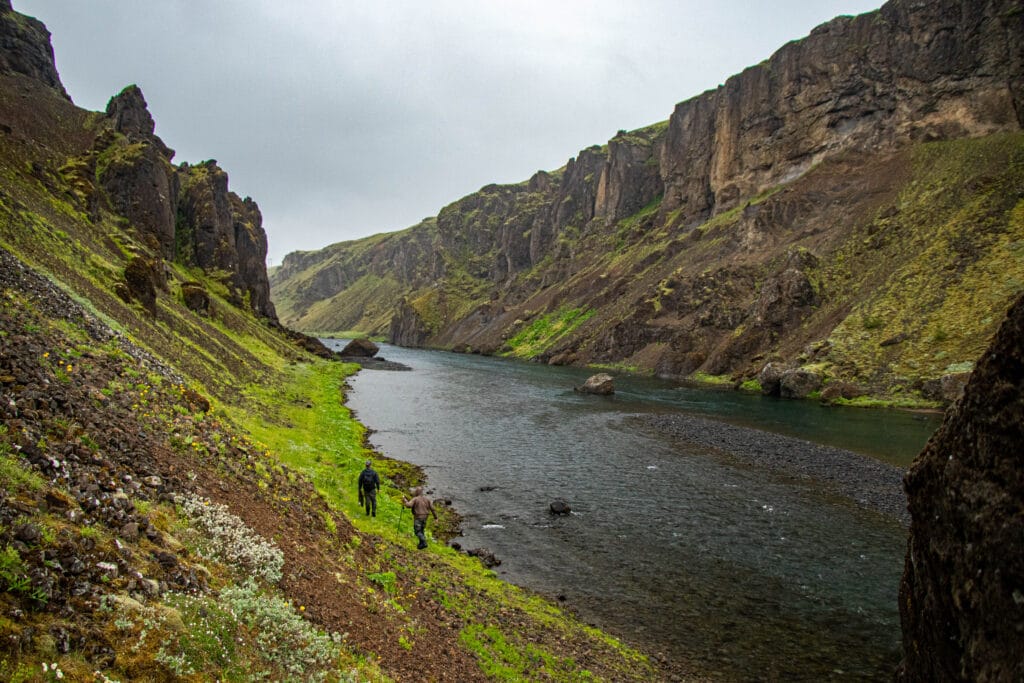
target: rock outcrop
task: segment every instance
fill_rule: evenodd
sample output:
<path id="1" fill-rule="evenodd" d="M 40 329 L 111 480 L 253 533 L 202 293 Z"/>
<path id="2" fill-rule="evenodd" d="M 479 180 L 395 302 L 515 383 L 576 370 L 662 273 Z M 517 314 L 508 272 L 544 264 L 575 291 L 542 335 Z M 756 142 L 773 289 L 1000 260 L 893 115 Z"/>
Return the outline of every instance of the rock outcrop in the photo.
<path id="1" fill-rule="evenodd" d="M 982 356 L 959 402 L 946 413 L 945 420 L 906 475 L 905 482 L 912 522 L 900 598 L 904 655 L 900 678 L 907 681 L 1007 681 L 1024 679 L 1024 662 L 1020 647 L 1024 624 L 1024 456 L 1021 445 L 1024 440 L 1024 297 L 1012 307 L 988 351 Z"/>
<path id="2" fill-rule="evenodd" d="M 10 73 L 23 75 L 38 81 L 59 92 L 65 99 L 70 100 L 60 80 L 56 67 L 49 32 L 41 22 L 34 18 L 19 14 L 12 9 L 10 0 L 0 0 L 0 73 Z"/>
<path id="3" fill-rule="evenodd" d="M 272 281 L 287 323 L 311 332 L 356 329 L 369 334 L 388 334 L 392 343 L 521 355 L 538 361 L 579 364 L 618 363 L 674 379 L 698 373 L 752 380 L 768 360 L 819 367 L 825 382 L 843 381 L 873 395 L 911 395 L 943 401 L 948 394 L 928 387 L 978 356 L 1016 291 L 1002 287 L 973 317 L 961 314 L 971 293 L 993 279 L 1024 281 L 1024 265 L 1007 256 L 1008 244 L 1024 238 L 1013 212 L 1021 182 L 1024 29 L 1016 0 L 986 0 L 982 2 L 892 0 L 876 13 L 834 19 L 712 90 L 679 104 L 667 122 L 617 134 L 607 145 L 584 148 L 562 168 L 514 185 L 488 185 L 408 230 L 288 256 Z M 530 321 L 570 310 L 594 312 L 593 320 L 542 345 L 513 343 Z"/>
<path id="4" fill-rule="evenodd" d="M 692 224 L 736 206 L 739 201 L 806 171 L 817 163 L 844 150 L 889 148 L 908 141 L 975 136 L 1024 125 L 1020 7 L 1010 0 L 974 2 L 917 2 L 894 0 L 875 12 L 853 17 L 839 17 L 814 29 L 806 39 L 789 43 L 764 62 L 728 79 L 722 87 L 678 105 L 670 120 L 663 159 L 664 213 L 681 211 L 681 219 Z"/>
<path id="5" fill-rule="evenodd" d="M 260 316 L 276 320 L 276 312 L 271 301 L 266 266 L 267 240 L 258 206 L 250 197 L 242 199 L 228 189 L 228 175 L 212 160 L 193 165 L 184 163 L 177 167 L 171 163 L 174 153 L 155 133 L 155 124 L 140 89 L 132 84 L 108 102 L 106 118 L 114 135 L 102 134 L 97 137 L 92 154 L 98 181 L 112 210 L 128 219 L 135 228 L 152 242 L 163 258 L 198 266 L 210 272 L 219 271 L 227 273 L 235 304 L 242 305 L 247 299 L 249 308 Z"/>
<path id="6" fill-rule="evenodd" d="M 178 174 L 171 163 L 174 153 L 154 134 L 155 124 L 148 110 L 143 94 L 137 86 L 130 85 L 107 103 L 106 116 L 116 136 L 99 136 L 96 146 L 97 160 L 96 177 L 107 195 L 112 209 L 129 220 L 139 231 L 154 238 L 164 259 L 173 259 L 175 255 L 176 214 L 179 191 Z"/>
<path id="7" fill-rule="evenodd" d="M 42 184 L 52 190 L 67 182 L 74 188 L 73 197 L 95 223 L 102 209 L 122 216 L 137 231 L 154 256 L 229 274 L 227 284 L 237 305 L 245 305 L 262 317 L 277 320 L 271 299 L 265 262 L 267 246 L 259 209 L 250 198 L 241 199 L 227 189 L 227 176 L 213 161 L 193 166 L 171 164 L 175 153 L 155 133 L 155 124 L 142 92 L 136 85 L 130 85 L 109 100 L 104 117 L 68 131 L 56 144 L 74 153 L 56 173 L 37 164 L 34 172 Z M 40 84 L 57 92 L 71 106 L 56 69 L 48 31 L 41 22 L 13 11 L 9 0 L 0 0 L 0 76 L 12 77 L 27 88 Z M 41 135 L 41 130 L 28 130 L 37 123 L 21 119 L 22 134 Z M 13 132 L 11 126 L 0 119 L 0 131 Z M 10 114 L 23 119 L 25 113 L 12 106 Z M 122 289 L 118 295 L 136 296 Z"/>

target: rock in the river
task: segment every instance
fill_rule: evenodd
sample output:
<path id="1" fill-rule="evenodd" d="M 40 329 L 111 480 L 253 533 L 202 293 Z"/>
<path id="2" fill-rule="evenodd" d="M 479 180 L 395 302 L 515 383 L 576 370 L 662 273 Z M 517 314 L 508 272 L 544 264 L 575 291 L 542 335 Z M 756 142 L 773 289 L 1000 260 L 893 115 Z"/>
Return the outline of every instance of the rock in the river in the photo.
<path id="1" fill-rule="evenodd" d="M 615 392 L 613 376 L 605 373 L 599 373 L 588 378 L 585 383 L 581 386 L 573 388 L 576 392 L 580 393 L 600 395 L 611 395 Z"/>
<path id="2" fill-rule="evenodd" d="M 559 515 L 567 515 L 571 513 L 571 507 L 564 501 L 560 500 L 556 500 L 550 503 L 549 509 L 552 514 Z"/>
<path id="3" fill-rule="evenodd" d="M 351 340 L 344 348 L 341 352 L 342 356 L 368 357 L 373 357 L 378 353 L 379 349 L 378 345 L 366 338 L 357 338 Z"/>

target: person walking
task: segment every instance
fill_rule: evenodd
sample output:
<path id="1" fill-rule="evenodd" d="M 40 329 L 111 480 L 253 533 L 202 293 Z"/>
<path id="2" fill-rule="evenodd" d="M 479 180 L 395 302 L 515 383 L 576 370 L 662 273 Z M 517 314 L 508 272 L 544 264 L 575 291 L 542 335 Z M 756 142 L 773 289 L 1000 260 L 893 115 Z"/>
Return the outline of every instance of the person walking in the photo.
<path id="1" fill-rule="evenodd" d="M 368 460 L 365 463 L 365 468 L 361 472 L 358 479 L 358 491 L 359 501 L 365 508 L 366 514 L 375 517 L 377 506 L 376 499 L 377 493 L 380 487 L 380 479 L 378 474 L 372 467 L 372 461 Z"/>
<path id="2" fill-rule="evenodd" d="M 405 507 L 411 508 L 413 517 L 413 529 L 414 533 L 419 540 L 418 549 L 425 549 L 427 545 L 425 534 L 425 528 L 428 514 L 432 514 L 436 522 L 437 516 L 430 499 L 423 494 L 422 486 L 413 490 L 414 496 L 411 500 L 402 500 Z"/>

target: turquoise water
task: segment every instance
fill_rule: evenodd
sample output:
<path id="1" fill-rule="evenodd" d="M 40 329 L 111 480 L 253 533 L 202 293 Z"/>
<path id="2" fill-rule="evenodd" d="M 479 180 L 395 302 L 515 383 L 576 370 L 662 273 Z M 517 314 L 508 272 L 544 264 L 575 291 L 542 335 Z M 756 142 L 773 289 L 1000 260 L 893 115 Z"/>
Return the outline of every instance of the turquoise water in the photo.
<path id="1" fill-rule="evenodd" d="M 906 530 L 896 522 L 823 491 L 812 481 L 784 478 L 699 447 L 685 446 L 631 426 L 630 416 L 651 412 L 684 411 L 839 446 L 895 463 L 908 463 L 938 424 L 938 418 L 892 412 L 825 408 L 810 402 L 783 401 L 722 391 L 681 388 L 645 378 L 617 377 L 617 394 L 610 399 L 575 394 L 571 389 L 592 373 L 481 357 L 383 347 L 380 355 L 413 367 L 411 372 L 363 371 L 352 379 L 349 403 L 363 423 L 376 430 L 370 441 L 384 454 L 423 466 L 435 496 L 449 498 L 464 517 L 463 547 L 489 547 L 503 562 L 497 572 L 509 581 L 564 600 L 580 617 L 632 642 L 728 680 L 888 680 L 899 656 L 900 635 L 896 599 L 906 540 Z M 547 505 L 556 498 L 567 500 L 574 514 L 552 518 Z"/>

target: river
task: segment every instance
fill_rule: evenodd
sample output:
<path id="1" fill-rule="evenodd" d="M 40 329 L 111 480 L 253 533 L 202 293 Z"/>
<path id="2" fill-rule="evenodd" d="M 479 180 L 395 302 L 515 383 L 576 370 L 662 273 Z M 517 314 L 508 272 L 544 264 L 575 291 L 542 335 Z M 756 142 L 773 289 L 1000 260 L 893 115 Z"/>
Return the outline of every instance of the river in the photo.
<path id="1" fill-rule="evenodd" d="M 435 497 L 450 498 L 464 519 L 462 546 L 490 548 L 503 562 L 495 571 L 506 580 L 559 599 L 582 618 L 630 642 L 728 680 L 889 680 L 899 658 L 900 636 L 897 597 L 907 530 L 895 521 L 821 489 L 814 482 L 778 475 L 638 427 L 632 415 L 681 411 L 850 449 L 901 466 L 906 466 L 938 425 L 938 418 L 900 412 L 826 408 L 809 401 L 785 401 L 724 391 L 677 387 L 665 381 L 618 375 L 614 398 L 581 395 L 572 391 L 592 372 L 576 368 L 550 367 L 493 358 L 383 346 L 379 355 L 411 366 L 412 372 L 364 370 L 352 378 L 348 404 L 373 432 L 370 441 L 382 454 L 423 466 Z M 574 510 L 568 517 L 553 517 L 547 508 L 554 499 L 564 499 Z"/>

